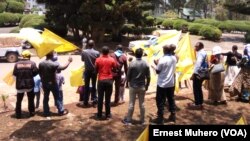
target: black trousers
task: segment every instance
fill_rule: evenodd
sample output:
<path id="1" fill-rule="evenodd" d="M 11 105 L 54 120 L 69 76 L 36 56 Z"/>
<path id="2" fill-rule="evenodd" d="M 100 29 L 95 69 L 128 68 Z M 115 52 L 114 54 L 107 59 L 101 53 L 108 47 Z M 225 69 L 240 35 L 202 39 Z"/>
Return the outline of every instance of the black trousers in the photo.
<path id="1" fill-rule="evenodd" d="M 31 92 L 27 92 L 28 100 L 28 109 L 30 113 L 31 114 L 35 112 L 34 98 L 35 96 L 33 90 Z M 17 93 L 16 110 L 15 108 L 16 116 L 19 116 L 20 117 L 22 113 L 21 106 L 22 108 L 22 102 L 24 95 L 24 93 Z"/>
<path id="2" fill-rule="evenodd" d="M 96 87 L 97 73 L 92 71 L 85 71 L 84 74 L 84 78 L 85 84 L 84 89 L 85 87 L 85 92 L 83 98 L 84 96 L 84 104 L 87 105 L 89 100 L 90 92 L 91 94 L 91 100 L 94 102 L 96 102 L 97 98 L 96 93 Z M 92 87 L 90 90 L 90 79 L 92 83 Z M 90 91 L 91 89 L 91 93 Z"/>
<path id="3" fill-rule="evenodd" d="M 109 79 L 111 80 L 99 80 L 98 83 L 97 87 L 98 91 L 98 103 L 97 112 L 98 110 L 97 116 L 100 117 L 102 116 L 103 103 L 104 95 L 105 97 L 105 106 L 106 116 L 109 116 L 111 114 L 110 105 L 111 98 L 113 87 L 113 80 Z"/>
<path id="4" fill-rule="evenodd" d="M 156 100 L 157 107 L 158 109 L 158 113 L 157 111 L 158 118 L 163 119 L 164 112 L 164 108 L 166 100 L 167 97 L 169 105 L 169 110 L 171 113 L 175 113 L 175 106 L 174 93 L 175 87 L 163 88 L 162 88 L 158 86 L 157 85 Z"/>
<path id="5" fill-rule="evenodd" d="M 119 73 L 118 75 L 114 77 L 115 91 L 115 96 L 114 103 L 118 103 L 119 101 L 119 94 L 121 83 L 121 76 Z"/>
<path id="6" fill-rule="evenodd" d="M 195 105 L 202 105 L 203 103 L 203 99 L 202 84 L 203 80 L 201 80 L 196 76 L 198 75 L 194 75 L 193 84 L 193 91 L 194 95 Z"/>

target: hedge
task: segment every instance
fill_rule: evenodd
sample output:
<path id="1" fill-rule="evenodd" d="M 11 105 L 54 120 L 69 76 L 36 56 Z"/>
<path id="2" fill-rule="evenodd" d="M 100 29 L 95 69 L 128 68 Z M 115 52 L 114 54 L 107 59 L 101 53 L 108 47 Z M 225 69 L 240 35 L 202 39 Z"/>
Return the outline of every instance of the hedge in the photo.
<path id="1" fill-rule="evenodd" d="M 170 19 L 165 19 L 162 24 L 162 26 L 164 26 L 166 28 L 172 29 L 173 28 L 174 20 Z"/>
<path id="2" fill-rule="evenodd" d="M 6 2 L 0 2 L 0 13 L 4 12 L 6 8 L 7 4 Z"/>
<path id="3" fill-rule="evenodd" d="M 11 33 L 19 33 L 20 29 L 19 27 L 16 27 L 9 32 Z"/>
<path id="4" fill-rule="evenodd" d="M 19 23 L 19 17 L 16 15 L 15 14 L 6 12 L 7 13 L 0 13 L 0 26 L 9 25 L 17 25 L 15 24 Z"/>
<path id="5" fill-rule="evenodd" d="M 221 23 L 219 21 L 212 19 L 197 19 L 199 20 L 195 20 L 194 23 L 199 23 L 209 25 L 216 26 L 216 27 Z"/>
<path id="6" fill-rule="evenodd" d="M 182 29 L 188 27 L 188 22 L 184 20 L 175 20 L 173 26 L 174 29 L 179 30 L 184 30 Z"/>
<path id="7" fill-rule="evenodd" d="M 230 32 L 235 30 L 235 26 L 231 23 L 226 21 L 227 22 L 222 22 L 217 26 L 220 30 L 224 32 L 225 31 Z"/>
<path id="8" fill-rule="evenodd" d="M 158 16 L 155 20 L 155 24 L 158 25 L 162 25 L 163 21 L 164 23 L 165 18 L 159 17 Z"/>
<path id="9" fill-rule="evenodd" d="M 31 14 L 27 15 L 23 16 L 23 17 L 20 22 L 19 27 L 22 28 L 26 26 L 23 26 L 27 23 L 25 22 L 30 22 L 28 21 L 35 19 L 39 19 L 44 21 L 45 17 L 43 16 L 41 16 L 33 14 Z M 31 24 L 31 23 L 32 22 L 28 23 Z"/>
<path id="10" fill-rule="evenodd" d="M 149 26 L 153 26 L 154 24 L 154 17 L 152 16 L 147 16 L 146 19 L 146 25 Z"/>
<path id="11" fill-rule="evenodd" d="M 121 31 L 122 34 L 132 34 L 133 32 L 133 28 L 135 28 L 135 25 L 133 24 L 124 24 Z"/>
<path id="12" fill-rule="evenodd" d="M 32 19 L 26 22 L 25 23 L 23 26 L 23 28 L 26 27 L 32 27 L 38 29 L 43 29 L 45 26 L 46 25 L 44 20 L 42 19 Z"/>
<path id="13" fill-rule="evenodd" d="M 23 13 L 23 12 L 25 8 L 25 4 L 21 2 L 13 1 L 7 1 L 8 5 L 6 10 L 7 12 L 18 13 Z"/>
<path id="14" fill-rule="evenodd" d="M 206 26 L 203 24 L 195 23 L 191 23 L 190 25 L 189 23 L 188 30 L 191 34 L 198 35 L 200 30 L 203 26 Z"/>
<path id="15" fill-rule="evenodd" d="M 221 30 L 220 30 L 217 28 L 213 26 L 204 26 L 200 29 L 199 34 L 199 35 L 204 37 L 206 39 L 216 41 L 216 40 L 220 40 L 220 38 L 222 34 Z"/>

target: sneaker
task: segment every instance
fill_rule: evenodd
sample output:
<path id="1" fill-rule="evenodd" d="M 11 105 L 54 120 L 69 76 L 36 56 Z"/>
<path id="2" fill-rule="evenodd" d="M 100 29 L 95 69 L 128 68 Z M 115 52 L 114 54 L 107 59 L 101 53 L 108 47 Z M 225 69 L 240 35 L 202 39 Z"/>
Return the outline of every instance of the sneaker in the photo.
<path id="1" fill-rule="evenodd" d="M 130 123 L 127 119 L 123 119 L 122 122 L 123 124 L 128 125 L 132 125 L 131 122 Z"/>
<path id="2" fill-rule="evenodd" d="M 203 105 L 196 105 L 193 103 L 189 103 L 188 106 L 190 109 L 197 110 L 203 110 Z"/>
<path id="3" fill-rule="evenodd" d="M 66 115 L 70 112 L 66 109 L 63 110 L 65 111 L 60 112 L 59 115 L 60 116 Z"/>
<path id="4" fill-rule="evenodd" d="M 159 118 L 155 118 L 157 119 L 153 119 L 151 122 L 151 124 L 152 124 L 155 125 L 153 124 L 159 125 L 163 125 L 164 123 L 163 119 Z"/>

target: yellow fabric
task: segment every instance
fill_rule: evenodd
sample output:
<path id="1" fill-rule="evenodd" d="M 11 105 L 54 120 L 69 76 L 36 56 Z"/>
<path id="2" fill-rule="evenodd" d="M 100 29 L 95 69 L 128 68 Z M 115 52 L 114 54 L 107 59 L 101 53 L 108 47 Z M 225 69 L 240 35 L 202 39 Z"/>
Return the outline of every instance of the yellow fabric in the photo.
<path id="1" fill-rule="evenodd" d="M 59 42 L 61 45 L 59 47 L 55 48 L 55 51 L 59 53 L 73 51 L 77 49 L 77 45 L 76 47 L 75 45 L 71 43 L 59 36 L 47 29 L 45 29 L 45 32 L 44 30 L 43 35 L 46 34 L 46 38 L 47 37 L 54 40 L 55 42 Z"/>
<path id="2" fill-rule="evenodd" d="M 74 87 L 83 86 L 84 85 L 83 74 L 84 70 L 85 70 L 84 66 L 83 66 L 79 68 L 74 70 L 71 70 L 70 81 L 71 86 Z"/>
<path id="3" fill-rule="evenodd" d="M 141 134 L 136 140 L 137 141 L 148 141 L 149 139 L 149 127 L 147 126 Z"/>
<path id="4" fill-rule="evenodd" d="M 176 73 L 177 71 L 179 78 L 178 76 L 178 81 L 183 81 L 188 79 L 192 76 L 194 68 L 194 64 L 196 59 L 195 55 L 195 51 L 193 47 L 191 45 L 189 33 L 187 33 L 180 41 L 178 44 L 178 47 L 175 52 L 178 58 L 178 61 L 176 65 Z"/>
<path id="5" fill-rule="evenodd" d="M 36 30 L 32 28 L 22 28 L 20 31 L 20 35 L 24 38 L 29 41 L 29 44 L 30 42 L 35 49 L 36 49 L 40 47 L 40 45 L 43 41 L 42 35 Z"/>
<path id="6" fill-rule="evenodd" d="M 12 85 L 15 83 L 15 77 L 13 75 L 13 71 L 11 71 L 8 73 L 7 74 L 3 79 L 3 81 L 7 84 L 11 86 Z"/>
<path id="7" fill-rule="evenodd" d="M 242 115 L 238 121 L 237 121 L 236 125 L 247 125 L 247 121 L 246 121 L 244 116 Z"/>
<path id="8" fill-rule="evenodd" d="M 168 45 L 173 44 L 177 45 L 181 35 L 181 31 L 180 31 L 176 33 L 167 34 L 162 36 L 158 38 L 157 43 L 156 45 L 150 46 L 150 50 L 149 48 L 150 53 L 148 54 L 152 55 L 148 57 L 153 57 L 153 60 L 161 58 L 163 55 L 163 49 L 162 49 L 164 45 Z"/>

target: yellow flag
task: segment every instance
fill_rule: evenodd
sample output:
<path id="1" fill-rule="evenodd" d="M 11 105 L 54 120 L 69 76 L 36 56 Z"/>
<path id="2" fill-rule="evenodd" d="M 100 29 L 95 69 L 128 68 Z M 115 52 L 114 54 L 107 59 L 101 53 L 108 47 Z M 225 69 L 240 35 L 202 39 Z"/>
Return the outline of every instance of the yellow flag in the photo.
<path id="1" fill-rule="evenodd" d="M 71 86 L 74 87 L 83 86 L 84 85 L 83 74 L 84 70 L 85 70 L 84 66 L 83 66 L 75 70 L 73 70 L 71 71 L 70 82 Z"/>
<path id="2" fill-rule="evenodd" d="M 247 121 L 246 121 L 244 116 L 242 115 L 238 121 L 237 121 L 236 125 L 247 125 Z"/>
<path id="3" fill-rule="evenodd" d="M 178 47 L 175 52 L 178 57 L 178 62 L 176 66 L 176 73 L 178 73 L 178 79 L 179 81 L 183 81 L 188 79 L 192 76 L 194 68 L 194 64 L 196 59 L 195 56 L 195 51 L 193 47 L 191 45 L 189 33 L 187 33 L 180 41 L 178 44 Z"/>
<path id="4" fill-rule="evenodd" d="M 77 49 L 78 47 L 71 43 L 59 36 L 47 29 L 45 29 L 45 32 L 44 30 L 43 35 L 46 34 L 46 38 L 47 37 L 54 40 L 55 41 L 60 43 L 61 45 L 59 47 L 55 48 L 55 51 L 59 53 L 73 51 Z"/>
<path id="5" fill-rule="evenodd" d="M 32 28 L 22 28 L 20 31 L 20 35 L 25 39 L 29 41 L 29 44 L 30 42 L 35 49 L 36 49 L 40 47 L 40 45 L 43 41 L 42 35 L 36 30 Z"/>
<path id="6" fill-rule="evenodd" d="M 137 139 L 136 141 L 148 141 L 149 139 L 149 128 L 148 125 Z"/>
<path id="7" fill-rule="evenodd" d="M 181 35 L 181 31 L 178 32 L 169 34 L 167 34 L 162 36 L 158 38 L 157 43 L 157 44 L 150 47 L 149 51 L 153 52 L 149 54 L 153 54 L 153 59 L 158 59 L 162 57 L 163 55 L 163 46 L 166 45 L 174 44 L 177 45 L 179 41 Z"/>
<path id="8" fill-rule="evenodd" d="M 3 79 L 3 81 L 7 84 L 11 86 L 12 85 L 15 83 L 15 77 L 13 75 L 13 71 L 11 71 L 8 73 L 7 74 Z"/>

